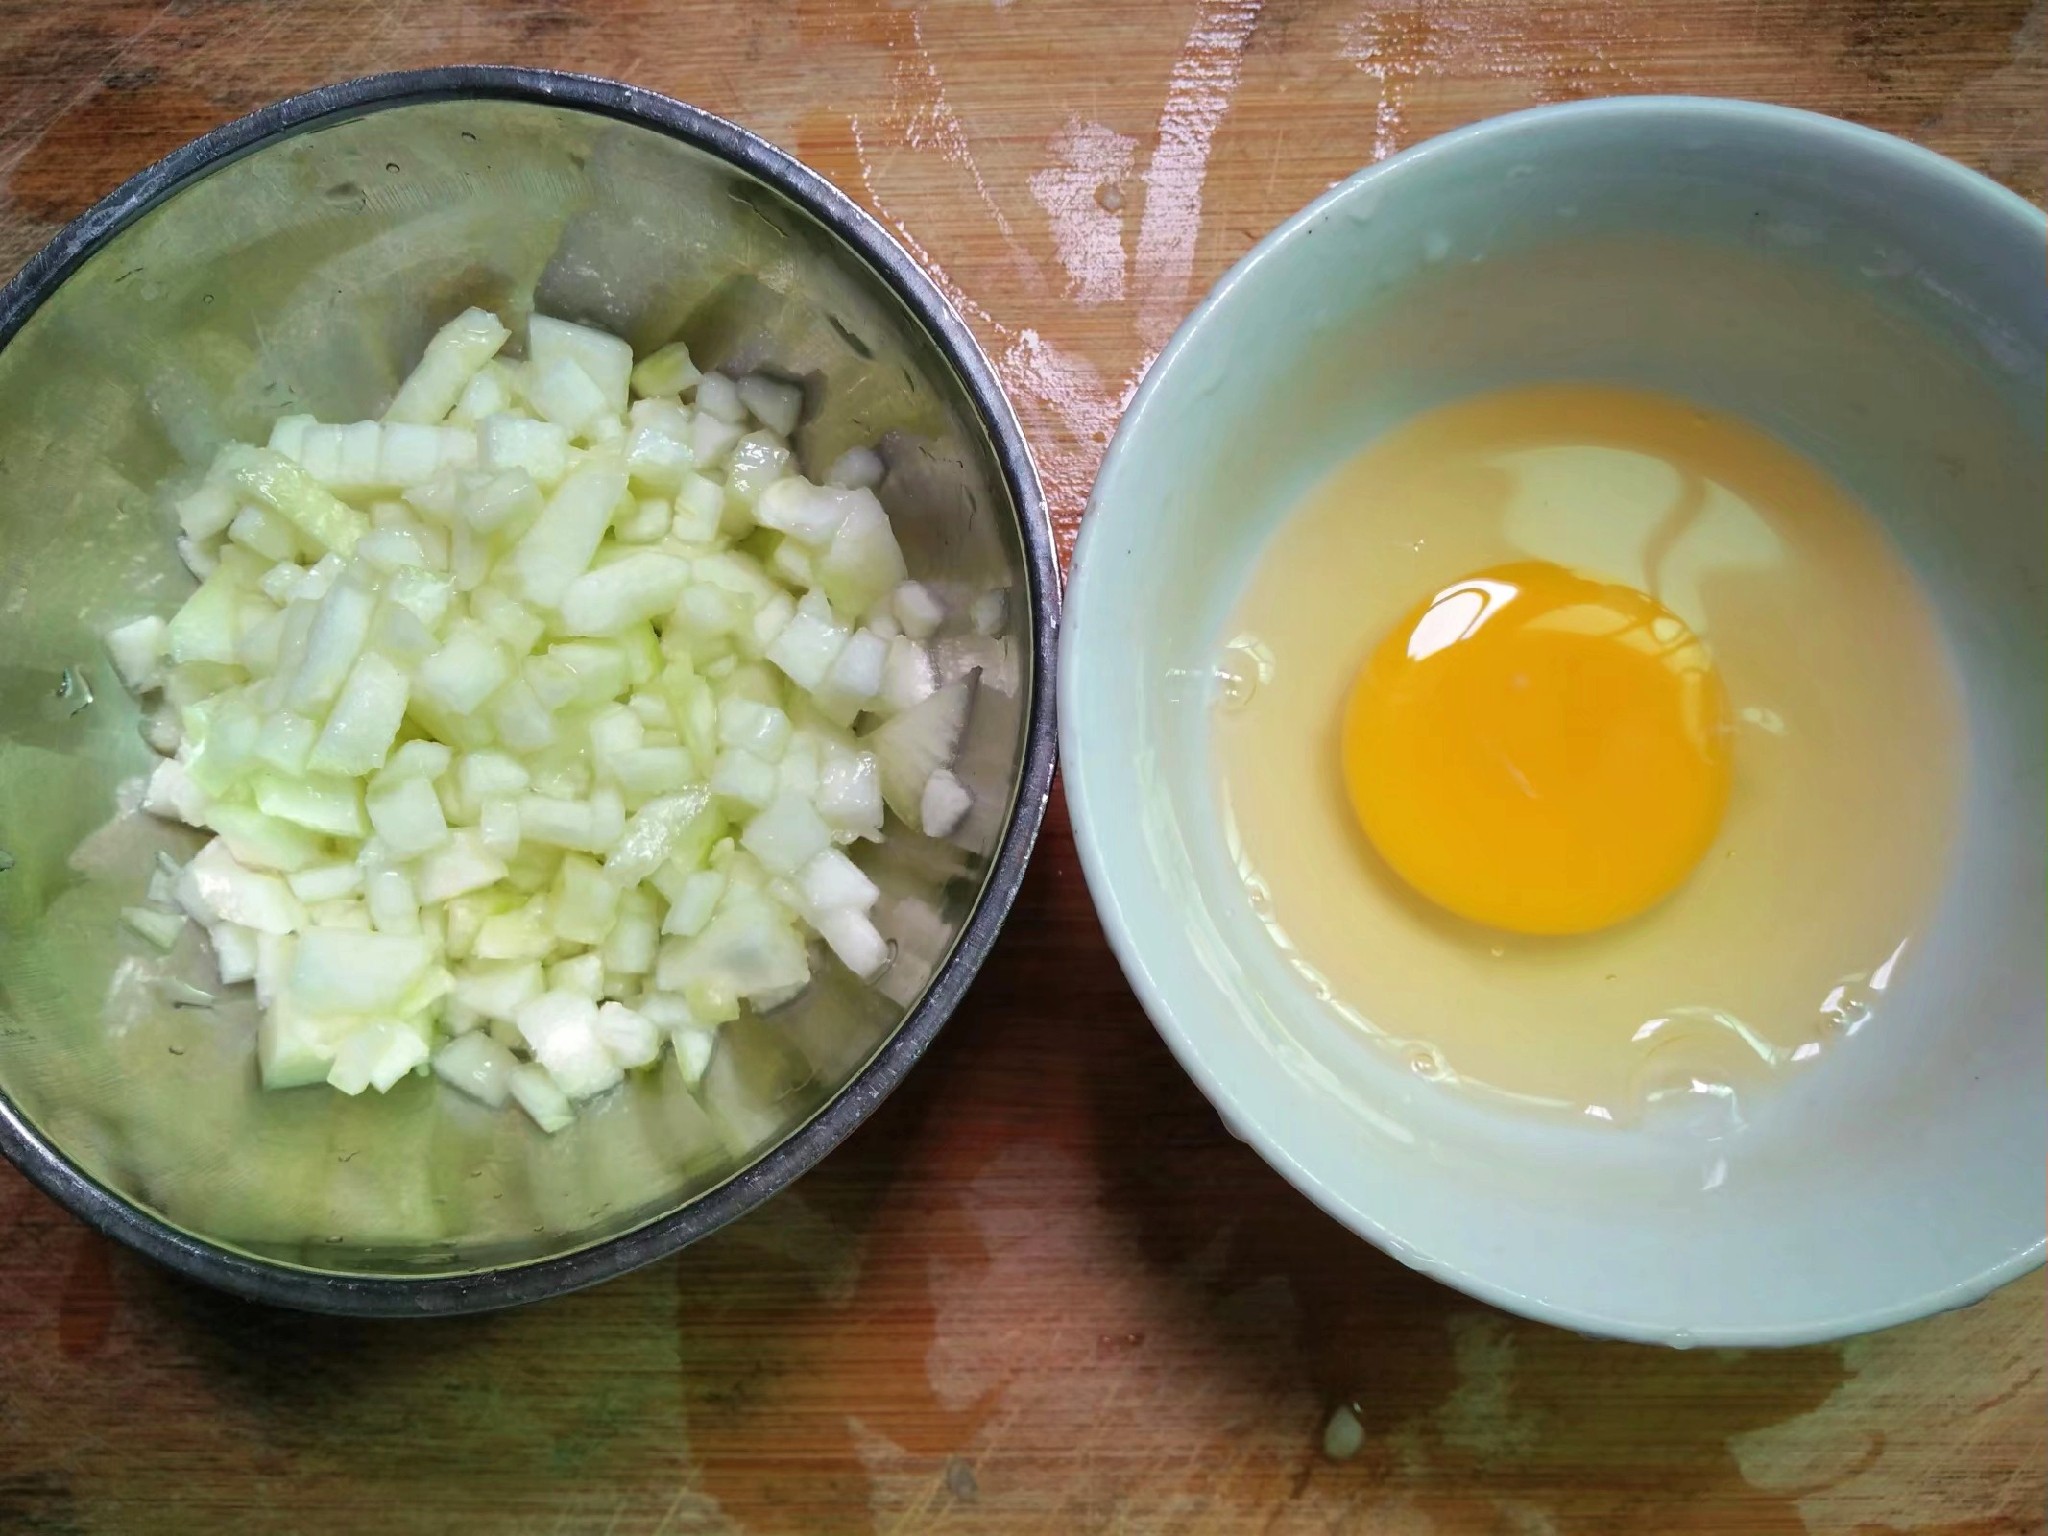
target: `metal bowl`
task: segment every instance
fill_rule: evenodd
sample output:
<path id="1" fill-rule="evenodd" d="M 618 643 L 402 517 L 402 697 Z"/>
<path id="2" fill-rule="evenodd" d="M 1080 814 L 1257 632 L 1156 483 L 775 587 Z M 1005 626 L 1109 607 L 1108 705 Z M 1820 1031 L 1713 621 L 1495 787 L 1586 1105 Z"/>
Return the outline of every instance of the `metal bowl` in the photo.
<path id="1" fill-rule="evenodd" d="M 441 1314 L 504 1307 L 587 1285 L 673 1252 L 761 1202 L 818 1161 L 898 1083 L 961 999 L 1015 896 L 1049 793 L 1057 569 L 1039 485 L 1019 428 L 972 336 L 933 285 L 869 215 L 796 161 L 734 125 L 647 91 L 588 77 L 499 67 L 379 75 L 298 95 L 209 134 L 137 176 L 64 230 L 0 295 L 0 1151 L 86 1222 L 188 1275 L 251 1298 L 349 1314 Z M 961 594 L 1008 591 L 995 635 L 961 623 L 935 643 L 942 670 L 983 674 L 960 769 L 978 809 L 949 843 L 893 830 L 870 863 L 895 957 L 878 990 L 826 973 L 795 1003 L 727 1027 L 706 1082 L 694 1094 L 671 1065 L 620 1090 L 555 1138 L 415 1078 L 383 1096 L 259 1091 L 253 1063 L 253 1002 L 217 985 L 205 947 L 190 935 L 162 958 L 122 933 L 117 911 L 138 899 L 158 847 L 182 853 L 181 832 L 135 813 L 133 786 L 152 760 L 98 638 L 121 619 L 172 609 L 190 587 L 153 488 L 290 409 L 346 420 L 375 411 L 439 322 L 470 302 L 601 323 L 643 350 L 680 336 L 709 367 L 770 367 L 806 388 L 798 457 L 814 474 L 848 445 L 878 443 L 888 469 L 880 490 L 916 576 Z"/>

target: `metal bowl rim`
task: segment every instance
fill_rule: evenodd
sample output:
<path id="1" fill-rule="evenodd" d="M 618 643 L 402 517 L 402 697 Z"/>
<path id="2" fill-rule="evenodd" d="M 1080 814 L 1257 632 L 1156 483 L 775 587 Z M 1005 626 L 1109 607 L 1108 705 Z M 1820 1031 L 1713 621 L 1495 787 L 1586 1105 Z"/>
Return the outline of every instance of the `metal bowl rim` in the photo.
<path id="1" fill-rule="evenodd" d="M 206 175 L 289 136 L 389 108 L 456 99 L 516 101 L 591 113 L 661 132 L 746 171 L 804 209 L 853 250 L 903 301 L 954 369 L 971 400 L 1018 511 L 1031 611 L 1031 689 L 1020 776 L 1004 833 L 978 898 L 950 953 L 913 1009 L 871 1058 L 820 1110 L 751 1163 L 679 1208 L 624 1233 L 551 1257 L 468 1273 L 411 1277 L 338 1274 L 257 1258 L 183 1231 L 83 1172 L 0 1089 L 0 1150 L 42 1191 L 97 1230 L 190 1277 L 251 1300 L 348 1316 L 454 1315 L 508 1307 L 580 1289 L 665 1257 L 753 1209 L 808 1170 L 837 1145 L 898 1085 L 953 1012 L 985 959 L 1018 892 L 1050 793 L 1055 757 L 1053 694 L 1060 582 L 1050 523 L 1030 448 L 986 356 L 948 299 L 877 220 L 822 177 L 747 129 L 658 93 L 597 76 L 509 66 L 467 65 L 377 74 L 334 83 L 277 101 L 195 139 L 132 177 L 61 229 L 0 292 L 0 349 L 91 255 L 149 211 Z"/>

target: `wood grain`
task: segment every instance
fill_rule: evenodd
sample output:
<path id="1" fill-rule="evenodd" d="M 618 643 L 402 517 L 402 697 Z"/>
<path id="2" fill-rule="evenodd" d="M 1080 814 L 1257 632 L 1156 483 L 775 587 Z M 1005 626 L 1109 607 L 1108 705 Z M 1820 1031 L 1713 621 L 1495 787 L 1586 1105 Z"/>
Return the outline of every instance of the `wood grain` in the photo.
<path id="1" fill-rule="evenodd" d="M 556 1305 L 428 1327 L 349 1324 L 261 1311 L 194 1290 L 90 1236 L 9 1172 L 0 1176 L 0 1533 L 132 1533 L 1274 1532 L 2016 1536 L 2048 1530 L 2048 1390 L 2039 1274 L 1969 1311 L 1833 1348 L 1678 1354 L 1596 1343 L 1498 1314 L 1419 1278 L 1338 1230 L 1224 1132 L 1150 1030 L 1101 940 L 1058 805 L 1000 951 L 926 1064 L 850 1143 L 785 1198 L 677 1260 Z M 1263 231 L 1357 165 L 1464 121 L 1532 103 L 1619 92 L 1687 91 L 1787 101 L 1906 134 L 2041 199 L 2048 132 L 2048 5 L 2020 0 L 1643 0 L 1574 4 L 1249 0 L 806 0 L 741 8 L 689 0 L 171 0 L 0 0 L 0 269 L 9 270 L 94 197 L 195 133 L 291 90 L 370 70 L 485 59 L 581 69 L 628 78 L 733 117 L 795 151 L 872 209 L 938 275 L 996 360 L 1044 464 L 1064 550 L 1119 409 L 1178 316 Z M 1322 1424 L 1348 1401 L 1366 1430 L 1355 1460 L 1320 1455 Z"/>

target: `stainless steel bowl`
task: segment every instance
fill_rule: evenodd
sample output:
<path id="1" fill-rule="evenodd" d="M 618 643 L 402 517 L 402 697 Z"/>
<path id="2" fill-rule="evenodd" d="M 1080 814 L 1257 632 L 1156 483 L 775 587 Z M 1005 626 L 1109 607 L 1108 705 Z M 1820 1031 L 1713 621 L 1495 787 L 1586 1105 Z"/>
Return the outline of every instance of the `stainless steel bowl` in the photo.
<path id="1" fill-rule="evenodd" d="M 66 228 L 0 295 L 0 1147 L 42 1188 L 97 1228 L 190 1275 L 248 1296 L 326 1311 L 443 1314 L 524 1302 L 598 1281 L 678 1249 L 762 1201 L 820 1159 L 895 1086 L 961 999 L 1014 897 L 1049 793 L 1057 570 L 1040 489 L 1020 431 L 975 341 L 936 289 L 874 221 L 820 178 L 753 135 L 659 95 L 599 79 L 527 70 L 462 67 L 368 78 L 296 96 L 214 132 L 142 173 Z M 376 410 L 439 322 L 469 303 L 592 321 L 646 349 L 679 336 L 710 366 L 772 368 L 805 384 L 799 458 L 814 474 L 848 445 L 879 442 L 888 470 L 881 489 L 915 575 L 962 593 L 1008 590 L 998 634 L 960 627 L 937 644 L 943 668 L 983 673 L 961 769 L 979 808 L 953 843 L 893 832 L 871 864 L 896 957 L 879 992 L 828 975 L 783 1010 L 729 1026 L 702 1096 L 666 1066 L 553 1138 L 415 1078 L 382 1097 L 257 1089 L 251 1000 L 216 986 L 204 947 L 190 936 L 163 959 L 122 934 L 117 912 L 139 898 L 156 848 L 184 851 L 179 832 L 133 812 L 133 787 L 152 759 L 98 640 L 118 620 L 172 609 L 190 587 L 152 487 L 289 409 L 347 420 Z"/>

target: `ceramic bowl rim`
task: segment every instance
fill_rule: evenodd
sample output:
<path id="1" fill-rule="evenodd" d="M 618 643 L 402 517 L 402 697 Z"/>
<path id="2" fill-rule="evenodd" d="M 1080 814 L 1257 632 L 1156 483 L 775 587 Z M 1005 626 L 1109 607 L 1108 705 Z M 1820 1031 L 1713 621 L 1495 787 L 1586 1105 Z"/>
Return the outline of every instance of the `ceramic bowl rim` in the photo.
<path id="1" fill-rule="evenodd" d="M 1583 1333 L 1654 1343 L 1733 1346 L 1787 1346 L 1825 1341 L 1880 1329 L 1970 1304 L 2040 1265 L 2048 1254 L 2048 1236 L 1949 1285 L 1856 1313 L 1788 1325 L 1691 1327 L 1679 1322 L 1663 1324 L 1557 1303 L 1431 1256 L 1377 1221 L 1295 1159 L 1285 1132 L 1239 1114 L 1233 1087 L 1208 1069 L 1193 1038 L 1174 1018 L 1167 981 L 1142 953 L 1122 915 L 1123 878 L 1104 855 L 1077 701 L 1091 692 L 1080 666 L 1090 639 L 1091 550 L 1114 535 L 1101 497 L 1121 459 L 1135 455 L 1134 434 L 1143 430 L 1148 402 L 1203 344 L 1209 318 L 1282 250 L 1313 231 L 1329 209 L 1369 187 L 1391 183 L 1485 143 L 1591 122 L 1618 134 L 1651 120 L 1754 126 L 1868 159 L 1873 176 L 1887 170 L 1936 183 L 1978 202 L 1986 221 L 2011 220 L 2038 241 L 2048 232 L 2048 214 L 1992 180 L 1933 151 L 1889 134 L 1802 109 L 1746 101 L 1678 95 L 1643 95 L 1538 106 L 1475 122 L 1389 156 L 1336 183 L 1261 239 L 1232 266 L 1185 319 L 1148 369 L 1107 448 L 1069 564 L 1059 668 L 1062 779 L 1079 860 L 1111 948 L 1156 1030 L 1232 1131 L 1327 1214 L 1406 1264 L 1483 1301 L 1525 1316 Z"/>

